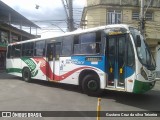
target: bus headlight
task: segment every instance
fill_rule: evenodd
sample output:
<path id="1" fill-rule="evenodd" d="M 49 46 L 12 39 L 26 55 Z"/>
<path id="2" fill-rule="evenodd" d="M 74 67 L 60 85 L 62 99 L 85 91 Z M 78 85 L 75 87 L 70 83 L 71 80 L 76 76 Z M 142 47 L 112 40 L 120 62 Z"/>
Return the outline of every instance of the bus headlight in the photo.
<path id="1" fill-rule="evenodd" d="M 147 74 L 146 73 L 143 68 L 142 66 L 141 71 L 141 75 L 145 78 L 143 79 L 148 80 Z"/>

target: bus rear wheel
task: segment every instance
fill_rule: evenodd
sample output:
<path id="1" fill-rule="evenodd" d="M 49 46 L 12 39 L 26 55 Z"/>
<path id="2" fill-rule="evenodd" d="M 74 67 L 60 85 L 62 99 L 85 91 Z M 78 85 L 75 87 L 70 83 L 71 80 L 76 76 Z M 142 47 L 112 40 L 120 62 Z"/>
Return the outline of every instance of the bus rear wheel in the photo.
<path id="1" fill-rule="evenodd" d="M 88 75 L 85 77 L 84 78 L 82 82 L 82 89 L 84 92 L 85 93 L 90 96 L 99 96 L 102 92 L 101 88 L 100 90 L 100 85 L 99 78 L 97 76 L 93 75 Z"/>
<path id="2" fill-rule="evenodd" d="M 31 73 L 29 69 L 30 68 L 24 68 L 22 72 L 22 76 L 23 80 L 27 82 L 31 82 Z"/>

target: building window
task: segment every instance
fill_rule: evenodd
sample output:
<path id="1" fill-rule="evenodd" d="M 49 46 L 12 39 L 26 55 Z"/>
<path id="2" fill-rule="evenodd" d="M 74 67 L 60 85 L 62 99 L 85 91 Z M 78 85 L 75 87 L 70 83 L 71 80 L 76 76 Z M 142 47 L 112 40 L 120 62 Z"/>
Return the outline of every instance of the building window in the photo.
<path id="1" fill-rule="evenodd" d="M 153 13 L 151 12 L 147 12 L 145 16 L 145 19 L 148 20 L 153 20 Z"/>
<path id="2" fill-rule="evenodd" d="M 147 12 L 145 15 L 145 19 L 150 21 L 153 20 L 153 12 Z M 132 19 L 135 20 L 139 20 L 139 15 L 140 13 L 136 11 L 133 11 L 132 14 Z"/>
<path id="3" fill-rule="evenodd" d="M 12 33 L 11 38 L 12 38 L 12 42 L 16 42 L 20 41 L 19 36 L 15 34 Z"/>
<path id="4" fill-rule="evenodd" d="M 132 19 L 135 20 L 139 20 L 139 13 L 137 12 L 132 12 Z"/>
<path id="5" fill-rule="evenodd" d="M 7 32 L 1 31 L 0 32 L 0 43 L 7 44 L 9 40 L 9 36 Z"/>
<path id="6" fill-rule="evenodd" d="M 121 11 L 113 10 L 112 11 L 108 11 L 108 15 L 107 19 L 108 17 L 108 22 L 106 23 L 111 24 L 120 24 L 122 21 L 121 16 L 122 18 L 122 14 Z"/>

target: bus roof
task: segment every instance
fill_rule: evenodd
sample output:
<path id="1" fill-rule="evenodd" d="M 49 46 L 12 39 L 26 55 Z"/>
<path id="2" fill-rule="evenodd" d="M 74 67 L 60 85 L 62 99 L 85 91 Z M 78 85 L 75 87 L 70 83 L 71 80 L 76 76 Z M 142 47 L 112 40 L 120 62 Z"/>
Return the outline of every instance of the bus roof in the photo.
<path id="1" fill-rule="evenodd" d="M 62 37 L 66 36 L 79 34 L 84 33 L 95 31 L 101 30 L 109 28 L 114 28 L 118 27 L 125 28 L 127 31 L 129 26 L 130 25 L 122 24 L 113 24 L 109 25 L 103 26 L 91 28 L 88 29 L 76 30 L 72 32 L 67 32 L 63 34 L 53 36 L 53 37 L 40 38 L 32 39 L 27 40 L 13 43 L 8 44 L 11 45 L 20 44 L 24 43 L 37 41 L 46 40 L 53 40 L 55 38 Z"/>

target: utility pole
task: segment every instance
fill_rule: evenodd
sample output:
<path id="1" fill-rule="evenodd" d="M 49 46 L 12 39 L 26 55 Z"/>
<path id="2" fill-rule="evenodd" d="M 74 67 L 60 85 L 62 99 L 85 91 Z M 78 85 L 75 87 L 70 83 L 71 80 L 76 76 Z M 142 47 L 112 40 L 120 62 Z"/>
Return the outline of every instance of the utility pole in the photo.
<path id="1" fill-rule="evenodd" d="M 145 21 L 144 8 L 144 0 L 141 0 L 141 4 L 140 13 L 140 31 L 143 36 L 145 35 L 145 29 L 144 31 L 145 27 Z"/>
<path id="2" fill-rule="evenodd" d="M 68 31 L 73 31 L 74 30 L 74 26 L 73 15 L 73 0 L 61 0 L 66 14 L 67 21 L 67 25 Z"/>
<path id="3" fill-rule="evenodd" d="M 68 7 L 69 11 L 69 18 L 68 23 L 69 21 L 68 25 L 69 23 L 69 31 L 73 31 L 74 30 L 74 26 L 73 15 L 73 0 L 68 0 L 68 5 L 69 9 Z"/>
<path id="4" fill-rule="evenodd" d="M 68 1 L 63 2 L 65 1 L 63 0 L 61 0 L 65 11 L 67 22 L 67 28 L 69 28 L 69 23 L 68 25 L 69 21 L 69 17 L 67 9 L 68 5 L 67 7 L 67 2 L 66 4 L 64 3 Z"/>

